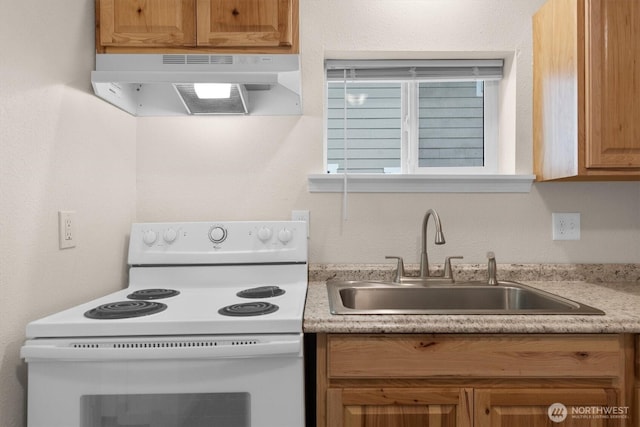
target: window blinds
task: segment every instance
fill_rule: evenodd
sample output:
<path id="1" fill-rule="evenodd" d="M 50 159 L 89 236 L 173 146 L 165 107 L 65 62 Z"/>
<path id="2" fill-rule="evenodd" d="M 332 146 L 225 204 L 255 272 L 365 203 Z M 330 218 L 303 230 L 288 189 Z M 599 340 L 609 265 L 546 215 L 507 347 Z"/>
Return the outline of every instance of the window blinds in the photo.
<path id="1" fill-rule="evenodd" d="M 503 73 L 503 59 L 477 60 L 330 60 L 325 60 L 326 77 L 328 81 L 344 81 L 346 76 L 346 81 L 388 80 L 401 81 L 422 80 L 426 81 L 487 80 L 501 80 Z"/>

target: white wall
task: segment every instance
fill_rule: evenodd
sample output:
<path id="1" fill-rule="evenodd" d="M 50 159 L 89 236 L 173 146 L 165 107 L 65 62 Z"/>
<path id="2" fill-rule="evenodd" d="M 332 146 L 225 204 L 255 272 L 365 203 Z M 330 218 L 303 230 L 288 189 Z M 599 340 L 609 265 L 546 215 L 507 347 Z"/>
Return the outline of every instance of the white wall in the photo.
<path id="1" fill-rule="evenodd" d="M 310 208 L 312 219 L 310 247 L 312 262 L 384 262 L 384 254 L 404 255 L 409 262 L 417 260 L 419 224 L 426 209 L 432 207 L 440 211 L 449 243 L 432 254 L 435 263 L 445 254 L 466 256 L 464 262 L 481 261 L 487 248 L 495 251 L 500 262 L 640 262 L 640 183 L 536 184 L 530 194 L 493 195 L 479 194 L 350 194 L 348 222 L 341 222 L 341 195 L 307 193 L 306 175 L 322 170 L 322 62 L 326 52 L 346 54 L 350 51 L 516 50 L 517 70 L 517 171 L 526 173 L 531 171 L 531 16 L 543 0 L 301 0 L 301 27 L 305 115 L 296 117 L 134 119 L 92 96 L 89 87 L 89 72 L 93 66 L 93 0 L 59 0 L 54 2 L 0 0 L 0 157 L 0 427 L 23 427 L 26 368 L 18 356 L 26 322 L 114 290 L 125 284 L 126 237 L 132 220 L 288 219 L 291 209 Z M 553 242 L 550 238 L 550 213 L 554 211 L 581 211 L 584 238 L 579 242 Z M 57 250 L 57 211 L 61 209 L 76 210 L 80 240 L 76 249 Z"/>
<path id="2" fill-rule="evenodd" d="M 441 215 L 448 244 L 433 250 L 432 262 L 442 262 L 444 255 L 464 255 L 464 262 L 483 262 L 486 250 L 495 250 L 499 262 L 640 263 L 640 183 L 537 183 L 529 194 L 351 194 L 348 198 L 348 221 L 341 222 L 342 195 L 307 193 L 306 174 L 323 172 L 323 59 L 328 56 L 379 57 L 388 52 L 396 57 L 409 57 L 435 51 L 447 55 L 461 51 L 514 51 L 516 82 L 516 172 L 532 172 L 532 52 L 531 17 L 544 0 L 302 0 L 301 5 L 301 27 L 304 115 L 300 117 L 195 118 L 141 119 L 138 123 L 138 220 L 205 220 L 288 218 L 292 209 L 308 208 L 311 212 L 310 258 L 312 262 L 385 262 L 384 255 L 403 255 L 409 262 L 418 262 L 420 223 L 427 208 L 436 208 Z M 551 241 L 551 212 L 581 212 L 582 239 L 576 243 Z"/>
<path id="3" fill-rule="evenodd" d="M 24 340 L 25 325 L 29 321 L 121 288 L 125 284 L 126 236 L 135 213 L 135 120 L 91 96 L 89 78 L 94 61 L 93 0 L 58 0 L 54 2 L 0 0 L 0 162 L 0 427 L 24 427 L 26 366 L 19 358 L 19 350 Z M 59 250 L 57 240 L 57 210 L 76 210 L 78 241 L 75 249 Z"/>

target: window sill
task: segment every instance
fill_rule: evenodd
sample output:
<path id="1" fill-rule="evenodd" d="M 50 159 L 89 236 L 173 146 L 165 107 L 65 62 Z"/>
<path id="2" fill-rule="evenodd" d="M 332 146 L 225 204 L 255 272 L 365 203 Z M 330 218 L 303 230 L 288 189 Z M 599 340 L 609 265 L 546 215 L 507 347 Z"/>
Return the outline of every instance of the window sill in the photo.
<path id="1" fill-rule="evenodd" d="M 398 193 L 529 193 L 532 185 L 536 175 L 399 175 L 359 174 L 347 174 L 347 191 L 351 193 L 385 193 L 389 192 Z M 344 174 L 314 174 L 308 176 L 308 192 L 344 192 Z"/>

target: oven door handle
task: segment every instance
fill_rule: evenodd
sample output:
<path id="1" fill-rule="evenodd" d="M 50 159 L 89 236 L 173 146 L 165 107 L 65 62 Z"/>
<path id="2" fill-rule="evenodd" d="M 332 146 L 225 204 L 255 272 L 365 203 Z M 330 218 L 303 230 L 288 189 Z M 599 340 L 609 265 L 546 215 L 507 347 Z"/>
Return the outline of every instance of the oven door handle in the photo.
<path id="1" fill-rule="evenodd" d="M 123 361 L 146 360 L 225 359 L 234 358 L 281 357 L 302 357 L 302 338 L 297 336 L 290 339 L 270 339 L 265 341 L 255 340 L 216 341 L 216 344 L 201 341 L 170 343 L 151 343 L 147 342 L 95 343 L 57 343 L 52 340 L 30 340 L 21 348 L 21 355 L 27 362 L 40 361 Z"/>

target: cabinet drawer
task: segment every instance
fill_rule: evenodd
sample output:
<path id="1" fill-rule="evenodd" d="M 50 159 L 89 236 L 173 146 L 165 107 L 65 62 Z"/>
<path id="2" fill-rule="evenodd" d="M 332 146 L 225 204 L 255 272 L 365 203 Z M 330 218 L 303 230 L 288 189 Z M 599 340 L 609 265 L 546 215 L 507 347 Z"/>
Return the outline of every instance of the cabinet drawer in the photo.
<path id="1" fill-rule="evenodd" d="M 430 377 L 499 378 L 518 377 L 607 378 L 620 376 L 624 367 L 623 344 L 619 335 L 374 335 L 336 335 L 328 335 L 327 346 L 327 368 L 329 378 L 419 378 Z"/>

